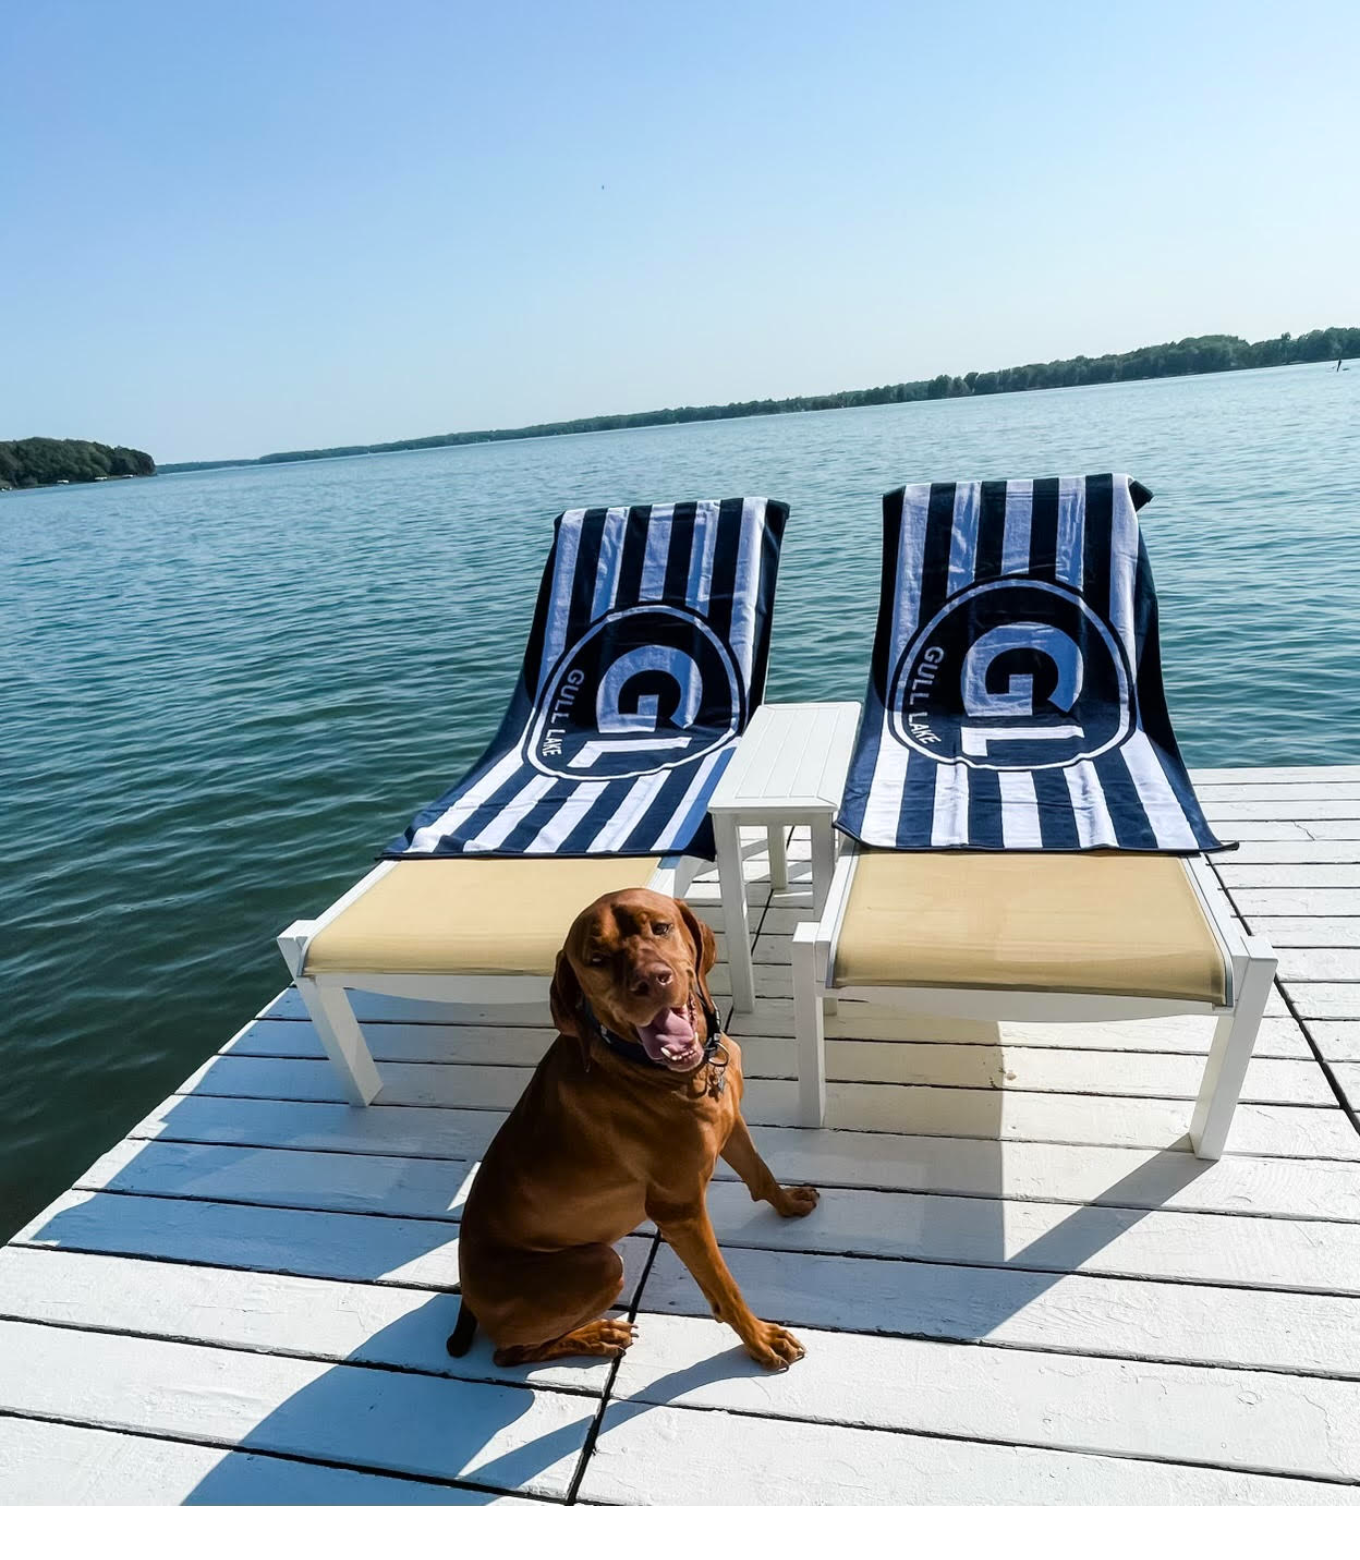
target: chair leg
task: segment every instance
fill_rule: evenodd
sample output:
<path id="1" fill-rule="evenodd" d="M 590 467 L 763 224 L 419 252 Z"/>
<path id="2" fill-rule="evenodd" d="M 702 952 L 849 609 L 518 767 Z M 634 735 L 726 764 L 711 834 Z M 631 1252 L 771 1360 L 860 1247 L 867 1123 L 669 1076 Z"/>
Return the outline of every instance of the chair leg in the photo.
<path id="1" fill-rule="evenodd" d="M 799 1094 L 799 1121 L 804 1128 L 820 1128 L 825 1125 L 826 1097 L 823 994 L 818 976 L 817 925 L 809 922 L 803 924 L 795 931 L 792 952 L 792 965 Z"/>
<path id="2" fill-rule="evenodd" d="M 342 987 L 319 987 L 314 980 L 301 977 L 296 979 L 296 986 L 329 1059 L 338 1073 L 347 1099 L 353 1106 L 367 1106 L 381 1089 L 381 1080 L 345 991 Z"/>
<path id="3" fill-rule="evenodd" d="M 1217 1161 L 1222 1155 L 1278 963 L 1272 948 L 1263 938 L 1247 938 L 1248 961 L 1233 1012 L 1218 1021 L 1191 1124 L 1190 1134 L 1193 1151 L 1200 1158 Z"/>
<path id="4" fill-rule="evenodd" d="M 784 890 L 788 888 L 788 868 L 785 830 L 783 826 L 770 825 L 767 829 L 768 852 L 769 856 L 771 885 L 774 890 Z"/>
<path id="5" fill-rule="evenodd" d="M 714 818 L 721 902 L 723 908 L 733 1006 L 736 1012 L 751 1013 L 754 1009 L 754 989 L 749 920 L 738 826 L 731 818 L 720 815 Z"/>
<path id="6" fill-rule="evenodd" d="M 836 866 L 836 849 L 834 828 L 829 819 L 820 819 L 811 824 L 811 847 L 814 912 L 819 921 L 824 913 Z"/>

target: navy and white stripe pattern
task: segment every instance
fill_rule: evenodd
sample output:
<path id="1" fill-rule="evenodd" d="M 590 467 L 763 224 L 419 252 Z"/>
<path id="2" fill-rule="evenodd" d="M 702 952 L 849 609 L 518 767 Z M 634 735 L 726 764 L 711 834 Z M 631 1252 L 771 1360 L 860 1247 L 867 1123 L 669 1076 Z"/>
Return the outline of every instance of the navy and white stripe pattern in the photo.
<path id="1" fill-rule="evenodd" d="M 510 855 L 715 854 L 707 801 L 764 690 L 771 614 L 787 506 L 761 497 L 571 511 L 559 515 L 519 684 L 498 734 L 478 764 L 446 794 L 421 812 L 387 850 L 387 856 Z"/>
<path id="2" fill-rule="evenodd" d="M 882 595 L 870 680 L 839 826 L 867 845 L 891 849 L 1076 850 L 1107 848 L 1174 853 L 1220 849 L 1195 797 L 1171 728 L 1162 684 L 1155 589 L 1137 514 L 1151 493 L 1123 474 L 1034 480 L 912 485 L 885 496 Z"/>

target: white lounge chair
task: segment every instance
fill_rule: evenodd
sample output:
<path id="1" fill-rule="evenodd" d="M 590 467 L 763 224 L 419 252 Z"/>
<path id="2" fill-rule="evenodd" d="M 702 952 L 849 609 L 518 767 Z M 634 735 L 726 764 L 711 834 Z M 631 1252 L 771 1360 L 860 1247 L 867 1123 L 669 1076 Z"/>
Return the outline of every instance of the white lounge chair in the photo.
<path id="1" fill-rule="evenodd" d="M 1189 1133 L 1195 1153 L 1209 1159 L 1221 1156 L 1276 967 L 1269 944 L 1239 931 L 1201 851 L 1222 848 L 1204 818 L 1176 746 L 1161 684 L 1155 591 L 1136 512 L 1152 495 L 1125 475 L 1015 482 L 922 484 L 886 495 L 883 586 L 870 682 L 838 826 L 856 842 L 842 854 L 821 921 L 794 934 L 793 969 L 802 1123 L 819 1127 L 825 1120 L 824 1010 L 839 997 L 873 999 L 940 1016 L 1058 1022 L 1201 1014 L 1219 1019 Z"/>
<path id="2" fill-rule="evenodd" d="M 629 887 L 645 887 L 681 897 L 703 862 L 693 857 L 475 858 L 382 862 L 318 918 L 293 922 L 277 939 L 300 997 L 352 1105 L 368 1105 L 382 1084 L 349 997 L 355 990 L 414 1000 L 488 1006 L 546 1002 L 558 950 L 574 915 L 603 893 Z"/>
<path id="3" fill-rule="evenodd" d="M 1218 1019 L 1189 1133 L 1194 1153 L 1208 1160 L 1221 1156 L 1276 969 L 1275 953 L 1264 939 L 1242 935 L 1204 860 L 1108 853 L 1037 856 L 995 853 L 897 853 L 867 850 L 851 842 L 841 855 L 821 922 L 805 922 L 795 930 L 792 955 L 801 1124 L 811 1128 L 826 1124 L 824 1002 L 846 997 L 896 1005 L 906 1011 L 986 1021 L 1083 1022 L 1198 1014 Z"/>
<path id="4" fill-rule="evenodd" d="M 545 1000 L 566 930 L 579 910 L 605 892 L 637 885 L 680 896 L 714 849 L 706 802 L 763 692 L 773 596 L 787 507 L 761 498 L 715 502 L 569 511 L 559 517 L 522 671 L 510 708 L 491 747 L 460 782 L 419 814 L 378 865 L 318 918 L 293 922 L 277 939 L 293 980 L 351 1104 L 368 1105 L 382 1082 L 349 999 L 354 990 L 422 1001 L 517 1005 Z"/>

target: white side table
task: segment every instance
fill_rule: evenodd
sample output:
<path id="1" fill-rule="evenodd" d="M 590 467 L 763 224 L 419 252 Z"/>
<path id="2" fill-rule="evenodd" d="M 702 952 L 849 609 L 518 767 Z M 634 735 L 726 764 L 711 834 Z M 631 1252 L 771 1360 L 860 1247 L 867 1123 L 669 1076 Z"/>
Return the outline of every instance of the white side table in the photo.
<path id="1" fill-rule="evenodd" d="M 750 722 L 708 805 L 714 825 L 734 1008 L 745 1013 L 754 1010 L 754 989 L 748 912 L 740 846 L 740 826 L 765 826 L 768 830 L 772 883 L 777 888 L 787 888 L 786 829 L 807 823 L 811 830 L 814 910 L 821 917 L 835 867 L 834 821 L 841 802 L 861 710 L 858 702 L 763 704 Z"/>

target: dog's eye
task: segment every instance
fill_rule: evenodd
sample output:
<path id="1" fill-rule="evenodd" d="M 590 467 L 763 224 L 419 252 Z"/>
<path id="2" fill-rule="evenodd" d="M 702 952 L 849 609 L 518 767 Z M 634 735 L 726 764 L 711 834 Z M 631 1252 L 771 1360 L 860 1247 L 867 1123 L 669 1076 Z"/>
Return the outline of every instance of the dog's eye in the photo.
<path id="1" fill-rule="evenodd" d="M 672 924 L 668 923 L 656 923 L 653 928 L 654 935 L 659 937 L 668 935 L 672 930 Z"/>

